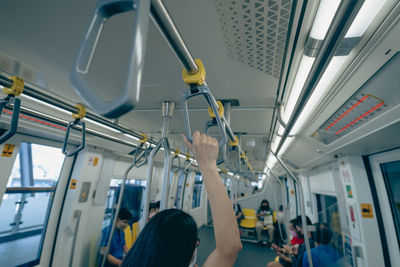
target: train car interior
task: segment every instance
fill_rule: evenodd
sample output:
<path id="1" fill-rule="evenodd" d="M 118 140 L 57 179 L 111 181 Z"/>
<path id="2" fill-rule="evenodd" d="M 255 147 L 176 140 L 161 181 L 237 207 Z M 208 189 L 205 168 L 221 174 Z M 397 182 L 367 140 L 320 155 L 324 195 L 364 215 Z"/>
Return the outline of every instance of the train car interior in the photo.
<path id="1" fill-rule="evenodd" d="M 208 195 L 198 162 L 182 140 L 184 134 L 190 142 L 194 132 L 199 131 L 217 139 L 219 149 L 217 163 L 218 171 L 235 212 L 242 246 L 233 266 L 352 266 L 357 267 L 400 266 L 400 0 L 68 0 L 0 0 L 0 237 L 0 266 L 63 266 L 84 267 L 110 266 L 108 261 L 120 212 L 127 211 L 130 216 L 122 235 L 128 249 L 132 247 L 146 224 L 158 212 L 172 208 L 181 210 L 193 216 L 198 229 L 197 265 L 202 267 L 211 252 L 216 248 L 213 215 Z"/>

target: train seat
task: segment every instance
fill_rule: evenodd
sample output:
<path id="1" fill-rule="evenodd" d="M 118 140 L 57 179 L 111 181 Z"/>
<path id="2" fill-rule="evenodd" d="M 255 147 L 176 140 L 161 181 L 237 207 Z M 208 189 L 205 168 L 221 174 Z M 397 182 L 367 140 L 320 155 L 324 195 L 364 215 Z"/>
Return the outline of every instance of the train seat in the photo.
<path id="1" fill-rule="evenodd" d="M 256 211 L 253 209 L 242 209 L 243 214 L 245 218 L 241 220 L 240 225 L 240 227 L 247 228 L 255 228 L 256 222 L 257 222 Z"/>
<path id="2" fill-rule="evenodd" d="M 124 229 L 125 239 L 126 245 L 128 248 L 129 249 L 132 247 L 137 238 L 137 234 L 138 222 L 136 222 L 132 224 L 132 228 L 130 225 Z"/>

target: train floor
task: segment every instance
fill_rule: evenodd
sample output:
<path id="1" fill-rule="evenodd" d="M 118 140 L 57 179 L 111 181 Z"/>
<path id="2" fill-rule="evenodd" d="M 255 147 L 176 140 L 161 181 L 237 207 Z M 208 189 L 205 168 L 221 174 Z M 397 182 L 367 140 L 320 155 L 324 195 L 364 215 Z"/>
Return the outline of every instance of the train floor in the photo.
<path id="1" fill-rule="evenodd" d="M 242 250 L 239 254 L 234 267 L 243 267 L 256 266 L 265 267 L 269 261 L 273 261 L 275 257 L 275 253 L 271 249 L 267 247 L 262 247 L 254 243 L 242 242 L 243 246 Z M 200 244 L 198 250 L 198 261 L 197 259 L 198 266 L 202 266 L 205 261 L 211 252 L 215 249 L 215 245 L 214 232 L 212 227 L 207 226 L 200 228 L 198 235 L 200 240 Z"/>

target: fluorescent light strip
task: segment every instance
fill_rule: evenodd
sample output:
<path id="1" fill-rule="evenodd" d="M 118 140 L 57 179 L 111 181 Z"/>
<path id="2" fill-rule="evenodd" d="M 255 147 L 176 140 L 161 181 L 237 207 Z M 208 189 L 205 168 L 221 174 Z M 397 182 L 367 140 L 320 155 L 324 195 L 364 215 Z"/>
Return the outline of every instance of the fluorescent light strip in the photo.
<path id="1" fill-rule="evenodd" d="M 311 38 L 319 40 L 323 40 L 324 39 L 326 34 L 333 19 L 337 9 L 341 1 L 339 0 L 322 0 L 320 3 L 310 34 Z"/>
<path id="2" fill-rule="evenodd" d="M 345 36 L 345 38 L 357 37 L 361 37 L 365 32 L 374 19 L 378 13 L 382 8 L 386 2 L 386 0 L 366 0 L 361 8 Z"/>
<path id="3" fill-rule="evenodd" d="M 283 116 L 283 120 L 286 122 L 289 120 L 292 113 L 299 97 L 304 84 L 315 60 L 315 58 L 310 57 L 303 55 L 294 81 L 292 87 L 290 91 L 290 94 L 286 104 L 285 103 L 285 108 Z"/>
<path id="4" fill-rule="evenodd" d="M 299 132 L 311 115 L 315 110 L 315 109 L 323 98 L 330 87 L 329 86 L 331 82 L 338 72 L 343 65 L 346 60 L 347 56 L 337 56 L 333 57 L 325 72 L 320 80 L 317 85 L 313 93 L 307 102 L 302 111 L 299 117 L 291 131 L 290 135 L 295 135 Z"/>

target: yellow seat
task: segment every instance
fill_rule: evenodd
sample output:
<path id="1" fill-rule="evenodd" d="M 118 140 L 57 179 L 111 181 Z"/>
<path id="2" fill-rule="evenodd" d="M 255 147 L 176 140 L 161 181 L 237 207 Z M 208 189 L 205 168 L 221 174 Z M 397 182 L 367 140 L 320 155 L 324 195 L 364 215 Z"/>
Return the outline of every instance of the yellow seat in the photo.
<path id="1" fill-rule="evenodd" d="M 125 238 L 125 242 L 128 249 L 130 249 L 133 245 L 137 238 L 137 234 L 138 222 L 132 224 L 132 229 L 131 226 L 129 226 L 124 229 Z"/>
<path id="2" fill-rule="evenodd" d="M 247 228 L 255 228 L 257 220 L 256 214 L 255 210 L 251 209 L 242 209 L 242 212 L 245 218 L 241 220 L 240 225 L 240 227 Z"/>

